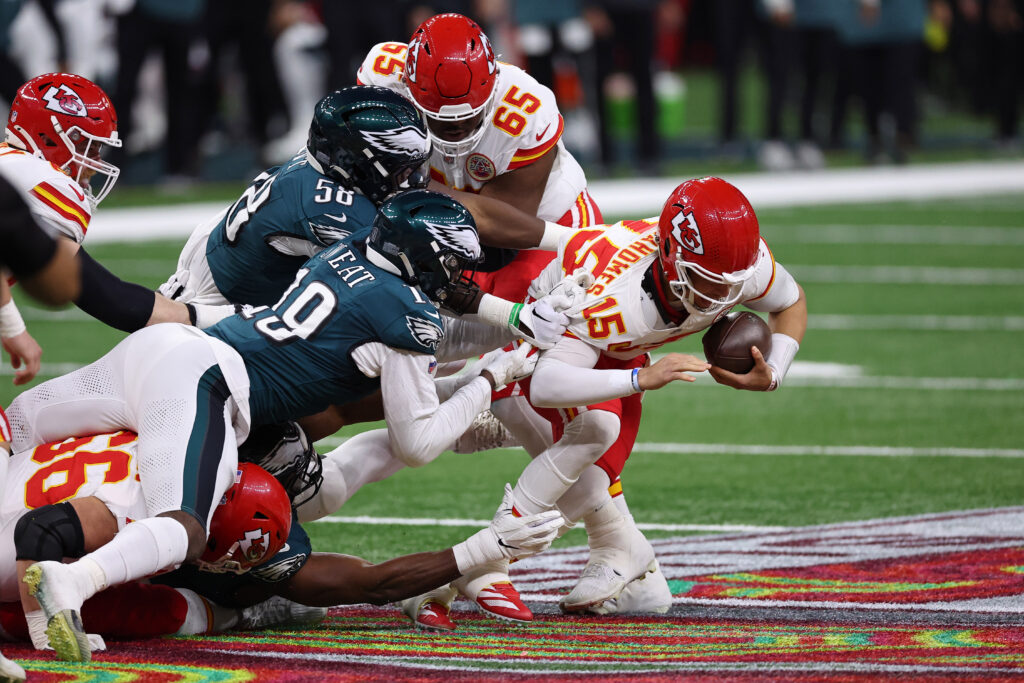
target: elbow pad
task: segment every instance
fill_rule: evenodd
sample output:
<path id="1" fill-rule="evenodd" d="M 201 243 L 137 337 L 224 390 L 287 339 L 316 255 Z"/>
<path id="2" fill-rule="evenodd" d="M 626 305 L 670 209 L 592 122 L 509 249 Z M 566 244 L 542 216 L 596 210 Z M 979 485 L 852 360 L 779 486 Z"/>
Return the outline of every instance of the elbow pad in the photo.
<path id="1" fill-rule="evenodd" d="M 79 517 L 71 504 L 67 502 L 54 505 L 48 505 L 26 512 L 16 523 L 14 534 L 16 560 L 43 561 L 60 561 L 65 557 L 79 558 L 84 554 L 84 535 Z"/>
<path id="2" fill-rule="evenodd" d="M 105 268 L 83 250 L 79 248 L 78 255 L 81 267 L 81 293 L 75 303 L 80 309 L 109 326 L 130 333 L 145 327 L 152 315 L 156 296 L 155 292 L 137 284 L 123 281 Z"/>

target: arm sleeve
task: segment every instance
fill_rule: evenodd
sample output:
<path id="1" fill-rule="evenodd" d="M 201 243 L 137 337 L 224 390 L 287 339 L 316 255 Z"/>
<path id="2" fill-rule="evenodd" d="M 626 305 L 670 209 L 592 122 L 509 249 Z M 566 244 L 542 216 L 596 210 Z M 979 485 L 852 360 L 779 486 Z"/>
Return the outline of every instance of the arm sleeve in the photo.
<path id="1" fill-rule="evenodd" d="M 80 297 L 74 302 L 79 308 L 107 325 L 126 332 L 133 332 L 146 326 L 153 312 L 156 293 L 137 284 L 123 281 L 109 271 L 87 254 L 84 249 L 79 249 L 78 256 L 80 261 L 82 283 Z"/>
<path id="2" fill-rule="evenodd" d="M 413 467 L 424 465 L 452 446 L 456 438 L 466 431 L 476 416 L 489 405 L 491 391 L 490 382 L 478 377 L 457 391 L 446 402 L 440 403 L 428 368 L 434 357 L 395 349 L 388 349 L 382 365 L 381 385 L 385 418 L 387 424 L 392 454 L 408 466 Z"/>
<path id="3" fill-rule="evenodd" d="M 530 399 L 534 406 L 549 408 L 564 408 L 590 405 L 635 393 L 632 384 L 632 370 L 594 369 L 600 350 L 576 338 L 566 336 L 552 349 L 542 352 L 532 378 Z"/>
<path id="4" fill-rule="evenodd" d="M 446 362 L 474 357 L 506 345 L 514 340 L 514 336 L 508 329 L 490 325 L 474 319 L 476 315 L 469 315 L 458 318 L 446 318 L 445 336 L 438 346 L 436 357 L 441 362 Z"/>

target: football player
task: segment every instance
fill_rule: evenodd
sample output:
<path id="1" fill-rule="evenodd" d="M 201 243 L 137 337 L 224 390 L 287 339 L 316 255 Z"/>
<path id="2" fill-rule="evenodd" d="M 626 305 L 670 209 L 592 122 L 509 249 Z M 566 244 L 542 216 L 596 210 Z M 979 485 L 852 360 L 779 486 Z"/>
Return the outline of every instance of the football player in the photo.
<path id="1" fill-rule="evenodd" d="M 242 462 L 211 520 L 206 550 L 197 561 L 150 579 L 153 585 L 130 583 L 102 591 L 82 604 L 82 628 L 90 631 L 86 638 L 94 649 L 104 646 L 103 637 L 148 637 L 165 634 L 185 635 L 221 631 L 231 628 L 257 629 L 273 625 L 307 626 L 323 619 L 329 606 L 365 602 L 381 605 L 451 580 L 476 562 L 499 555 L 527 556 L 547 546 L 562 522 L 557 513 L 548 513 L 529 520 L 514 517 L 507 499 L 492 524 L 463 543 L 443 551 L 408 555 L 375 565 L 351 556 L 311 552 L 309 536 L 293 521 L 290 494 L 303 497 L 308 481 L 289 490 L 258 465 Z M 37 648 L 54 647 L 61 656 L 88 657 L 90 650 L 78 650 L 73 635 L 50 624 L 18 579 L 33 562 L 79 556 L 112 537 L 129 520 L 146 513 L 142 488 L 137 476 L 138 437 L 128 431 L 45 444 L 12 458 L 12 475 L 0 499 L 0 603 L 21 599 L 21 608 L 9 603 L 0 608 L 0 629 L 11 637 L 29 637 Z M 288 462 L 320 458 L 310 449 L 286 454 Z M 261 455 L 273 461 L 294 442 Z"/>
<path id="2" fill-rule="evenodd" d="M 130 332 L 157 322 L 189 322 L 188 310 L 142 286 L 120 280 L 93 259 L 81 247 L 97 205 L 108 195 L 121 171 L 102 159 L 107 149 L 120 147 L 116 114 L 110 100 L 100 87 L 83 77 L 64 73 L 47 73 L 30 80 L 19 88 L 11 106 L 4 143 L 0 143 L 0 174 L 22 193 L 36 219 L 63 242 L 62 250 L 77 251 L 81 272 L 81 290 L 73 301 L 79 308 L 114 328 Z M 13 361 L 24 361 L 25 367 L 16 375 L 15 384 L 27 382 L 38 370 L 41 350 L 28 333 L 13 302 L 0 306 L 0 336 Z"/>
<path id="3" fill-rule="evenodd" d="M 659 217 L 581 230 L 560 245 L 558 256 L 532 285 L 540 290 L 553 279 L 583 266 L 596 278 L 564 338 L 542 353 L 533 376 L 523 383 L 529 399 L 550 422 L 558 441 L 528 464 L 513 491 L 516 510 L 528 515 L 556 505 L 568 520 L 586 522 L 591 556 L 578 584 L 559 604 L 567 612 L 667 611 L 672 601 L 664 580 L 650 581 L 660 573 L 650 545 L 636 526 L 619 491 L 618 480 L 638 433 L 643 390 L 659 388 L 674 380 L 693 381 L 693 373 L 708 370 L 717 382 L 742 390 L 773 391 L 781 385 L 805 332 L 807 318 L 805 293 L 762 240 L 753 208 L 738 189 L 718 177 L 682 182 L 668 198 Z M 769 314 L 773 345 L 767 359 L 754 347 L 755 368 L 745 376 L 732 373 L 687 354 L 670 353 L 651 366 L 648 353 L 669 342 L 704 330 L 739 304 Z M 411 600 L 403 608 L 422 627 L 454 629 L 447 615 L 453 594 L 443 590 Z M 428 621 L 416 616 L 416 610 L 441 616 Z"/>
<path id="4" fill-rule="evenodd" d="M 21 450 L 77 434 L 129 429 L 139 434 L 138 462 L 147 515 L 119 531 L 110 542 L 69 565 L 43 561 L 30 567 L 27 576 L 48 619 L 74 635 L 79 651 L 89 648 L 77 617 L 83 601 L 103 588 L 133 580 L 202 555 L 215 503 L 231 484 L 237 464 L 237 443 L 244 440 L 251 424 L 269 424 L 316 413 L 330 404 L 354 401 L 381 388 L 391 451 L 411 459 L 444 451 L 489 403 L 491 391 L 528 374 L 532 364 L 523 352 L 509 352 L 492 359 L 478 376 L 440 404 L 432 380 L 436 350 L 446 331 L 437 305 L 451 303 L 462 289 L 461 272 L 479 258 L 480 247 L 472 217 L 455 199 L 418 189 L 396 195 L 381 206 L 370 233 L 362 240 L 342 240 L 306 262 L 279 301 L 273 307 L 260 307 L 232 316 L 203 332 L 185 325 L 161 324 L 133 333 L 97 362 L 20 394 L 8 410 L 15 449 Z M 511 333 L 489 326 L 480 334 L 460 332 L 464 341 L 495 349 L 510 341 Z M 471 323 L 457 320 L 450 327 L 469 328 Z"/>
<path id="5" fill-rule="evenodd" d="M 509 301 L 524 302 L 529 284 L 553 258 L 558 238 L 567 231 L 603 222 L 600 211 L 588 193 L 585 174 L 561 141 L 564 123 L 552 91 L 518 67 L 497 60 L 490 41 L 477 23 L 460 14 L 450 13 L 430 17 L 415 30 L 408 43 L 388 42 L 373 46 L 357 72 L 357 82 L 382 86 L 410 97 L 425 118 L 433 146 L 430 158 L 431 189 L 469 192 L 499 200 L 546 221 L 546 232 L 539 251 L 485 250 L 486 261 L 472 275 L 483 291 Z M 494 397 L 492 411 L 515 436 L 506 443 L 522 445 L 534 457 L 552 444 L 549 427 L 528 405 L 515 384 Z M 500 570 L 461 581 L 460 589 L 486 613 L 520 622 L 533 617 Z M 494 447 L 507 436 L 491 421 L 484 419 L 471 435 L 495 434 L 490 440 L 468 435 L 466 449 Z"/>
<path id="6" fill-rule="evenodd" d="M 419 113 L 407 99 L 382 87 L 356 86 L 333 92 L 321 99 L 314 110 L 307 146 L 286 163 L 261 173 L 234 204 L 195 230 L 182 251 L 176 272 L 159 290 L 169 298 L 187 303 L 197 327 L 206 327 L 235 310 L 227 304 L 270 305 L 280 298 L 305 260 L 341 239 L 368 229 L 380 204 L 395 192 L 425 187 L 427 178 L 422 168 L 429 156 L 430 144 Z M 463 194 L 485 242 L 502 226 L 502 239 L 517 246 L 529 247 L 553 236 L 540 219 L 515 211 L 501 203 Z M 520 332 L 530 337 L 532 309 L 513 309 L 513 302 L 499 302 L 493 297 L 481 297 L 469 310 L 505 324 L 520 325 Z"/>

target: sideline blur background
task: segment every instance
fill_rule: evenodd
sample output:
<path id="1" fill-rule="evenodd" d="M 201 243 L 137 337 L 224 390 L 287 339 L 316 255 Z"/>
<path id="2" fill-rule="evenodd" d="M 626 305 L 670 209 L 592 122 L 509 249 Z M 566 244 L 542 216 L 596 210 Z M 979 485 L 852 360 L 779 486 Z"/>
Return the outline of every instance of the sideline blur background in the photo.
<path id="1" fill-rule="evenodd" d="M 1024 70 L 1024 0 L 489 0 L 436 2 L 317 0 L 0 0 L 3 47 L 0 68 L 0 98 L 8 102 L 18 86 L 33 75 L 59 69 L 80 73 L 98 82 L 114 100 L 125 149 L 114 160 L 123 170 L 109 204 L 130 185 L 152 185 L 168 196 L 193 196 L 211 181 L 238 183 L 287 158 L 304 144 L 313 105 L 326 91 L 354 83 L 356 70 L 371 45 L 383 41 L 405 42 L 419 22 L 439 11 L 459 11 L 480 22 L 503 60 L 522 66 L 555 92 L 566 123 L 564 141 L 592 177 L 823 168 L 827 166 L 1020 157 L 1020 100 Z"/>

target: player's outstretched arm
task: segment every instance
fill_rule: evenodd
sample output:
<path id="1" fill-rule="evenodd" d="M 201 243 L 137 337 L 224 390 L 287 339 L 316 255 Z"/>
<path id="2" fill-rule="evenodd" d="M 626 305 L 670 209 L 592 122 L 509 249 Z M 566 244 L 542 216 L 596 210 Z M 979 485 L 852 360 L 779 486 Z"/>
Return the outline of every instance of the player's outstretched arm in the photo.
<path id="1" fill-rule="evenodd" d="M 476 566 L 500 560 L 527 557 L 542 551 L 548 547 L 565 521 L 557 510 L 551 510 L 518 518 L 512 511 L 511 487 L 506 485 L 505 496 L 490 525 L 454 547 L 442 551 L 418 553 L 397 558 L 375 565 L 357 557 L 315 552 L 303 567 L 281 587 L 279 594 L 291 600 L 312 606 L 331 606 L 339 604 L 371 603 L 379 605 L 419 595 L 454 580 Z"/>

